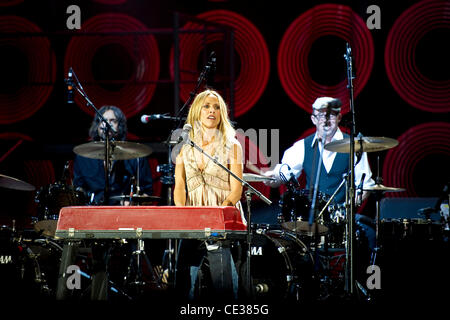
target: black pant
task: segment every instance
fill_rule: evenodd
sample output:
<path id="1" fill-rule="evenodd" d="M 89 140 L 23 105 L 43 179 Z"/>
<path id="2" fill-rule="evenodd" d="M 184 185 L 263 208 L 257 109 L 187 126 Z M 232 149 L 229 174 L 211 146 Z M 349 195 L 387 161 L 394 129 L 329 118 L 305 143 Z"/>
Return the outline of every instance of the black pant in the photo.
<path id="1" fill-rule="evenodd" d="M 222 299 L 230 300 L 236 298 L 237 288 L 233 281 L 233 262 L 231 253 L 230 244 L 226 241 L 217 241 L 209 243 L 205 241 L 186 239 L 180 241 L 176 265 L 176 271 L 175 288 L 177 292 L 182 298 L 186 298 L 190 300 L 197 299 L 212 299 L 220 301 Z"/>

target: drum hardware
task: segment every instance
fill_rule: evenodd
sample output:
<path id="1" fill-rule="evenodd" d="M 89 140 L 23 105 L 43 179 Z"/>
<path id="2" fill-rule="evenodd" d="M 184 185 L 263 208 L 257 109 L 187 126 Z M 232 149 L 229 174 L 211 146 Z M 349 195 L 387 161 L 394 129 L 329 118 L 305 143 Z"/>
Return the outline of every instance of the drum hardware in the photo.
<path id="1" fill-rule="evenodd" d="M 367 191 L 374 192 L 375 196 L 376 205 L 376 209 L 375 214 L 376 214 L 375 221 L 375 245 L 372 256 L 371 260 L 371 264 L 374 265 L 376 264 L 376 258 L 378 253 L 381 249 L 379 242 L 380 216 L 380 202 L 385 192 L 401 192 L 406 190 L 402 188 L 387 187 L 382 184 L 382 178 L 378 175 L 376 178 L 376 183 L 374 186 L 368 187 L 363 188 L 363 191 Z M 377 157 L 377 162 L 378 170 L 379 172 L 379 157 Z"/>
<path id="2" fill-rule="evenodd" d="M 175 179 L 174 174 L 175 167 L 172 163 L 172 150 L 173 146 L 179 143 L 178 141 L 171 141 L 171 134 L 166 142 L 168 149 L 168 164 L 162 164 L 157 166 L 157 172 L 162 173 L 160 180 L 163 185 L 166 185 L 167 189 L 166 197 L 167 201 L 166 205 L 171 206 L 173 205 L 172 191 L 172 187 L 175 183 Z M 168 239 L 165 252 L 164 251 L 163 265 L 166 269 L 162 272 L 167 277 L 167 281 L 170 285 L 175 286 L 175 267 L 176 263 L 175 258 L 178 254 L 178 239 Z"/>
<path id="3" fill-rule="evenodd" d="M 125 286 L 131 286 L 137 290 L 138 296 L 144 292 L 145 286 L 149 285 L 152 286 L 156 286 L 156 289 L 163 289 L 164 287 L 162 281 L 163 275 L 159 276 L 156 273 L 145 250 L 145 244 L 143 239 L 137 239 L 137 245 L 131 255 L 127 273 L 124 279 Z M 144 271 L 143 264 L 144 260 L 151 277 L 151 281 L 146 281 L 144 278 Z"/>

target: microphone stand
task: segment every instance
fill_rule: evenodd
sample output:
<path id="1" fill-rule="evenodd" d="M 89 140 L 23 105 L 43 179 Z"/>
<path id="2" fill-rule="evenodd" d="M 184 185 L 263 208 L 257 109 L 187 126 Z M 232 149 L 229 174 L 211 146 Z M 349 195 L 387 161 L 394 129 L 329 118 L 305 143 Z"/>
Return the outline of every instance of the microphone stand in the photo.
<path id="1" fill-rule="evenodd" d="M 247 224 L 247 252 L 246 275 L 246 282 L 250 293 L 254 292 L 253 291 L 252 287 L 250 270 L 251 270 L 250 264 L 251 256 L 251 240 L 252 242 L 251 233 L 251 206 L 250 206 L 252 195 L 253 194 L 257 195 L 261 199 L 267 204 L 270 205 L 273 203 L 268 199 L 260 192 L 248 183 L 236 175 L 218 161 L 217 158 L 213 157 L 208 154 L 200 147 L 194 142 L 187 137 L 186 143 L 193 147 L 207 157 L 237 180 L 244 186 L 247 187 L 246 196 L 247 207 L 248 211 Z"/>
<path id="2" fill-rule="evenodd" d="M 346 252 L 346 261 L 345 284 L 345 290 L 348 294 L 353 295 L 355 282 L 354 279 L 354 246 L 353 246 L 355 238 L 354 231 L 355 224 L 354 220 L 355 206 L 355 183 L 354 170 L 350 170 L 350 174 L 348 192 L 348 198 L 350 209 L 347 215 L 348 230 L 347 237 L 347 245 L 348 249 Z M 349 168 L 354 168 L 355 144 L 354 138 L 356 130 L 355 125 L 354 94 L 353 96 L 353 83 L 352 54 L 350 45 L 347 42 L 346 49 L 346 53 L 344 57 L 347 63 L 347 72 L 349 96 L 350 96 L 350 109 L 352 116 L 352 123 L 350 133 L 350 147 Z"/>
<path id="3" fill-rule="evenodd" d="M 315 272 L 318 272 L 319 263 L 318 260 L 319 231 L 318 226 L 319 223 L 316 206 L 318 195 L 319 184 L 321 172 L 322 163 L 324 146 L 328 135 L 326 132 L 324 138 L 323 136 L 324 141 L 320 138 L 318 138 L 318 142 L 317 147 L 320 146 L 319 155 L 317 163 L 317 168 L 312 201 L 309 214 L 309 220 L 308 222 L 310 234 L 314 236 L 315 265 L 314 268 Z M 326 115 L 326 122 L 330 121 L 329 120 L 330 112 L 329 106 Z M 313 223 L 315 221 L 314 229 L 314 233 L 312 233 Z M 325 245 L 326 253 L 327 255 L 327 246 Z M 322 144 L 319 143 L 322 142 Z"/>
<path id="4" fill-rule="evenodd" d="M 85 100 L 87 105 L 93 108 L 93 109 L 99 118 L 105 125 L 104 129 L 105 139 L 105 147 L 104 168 L 105 176 L 104 199 L 104 203 L 106 206 L 109 202 L 109 187 L 111 160 L 112 153 L 111 152 L 111 148 L 114 148 L 114 144 L 111 145 L 110 131 L 113 135 L 117 133 L 99 111 L 88 97 L 84 90 L 75 73 L 72 68 L 70 68 L 76 80 L 76 84 L 72 84 L 80 94 Z"/>

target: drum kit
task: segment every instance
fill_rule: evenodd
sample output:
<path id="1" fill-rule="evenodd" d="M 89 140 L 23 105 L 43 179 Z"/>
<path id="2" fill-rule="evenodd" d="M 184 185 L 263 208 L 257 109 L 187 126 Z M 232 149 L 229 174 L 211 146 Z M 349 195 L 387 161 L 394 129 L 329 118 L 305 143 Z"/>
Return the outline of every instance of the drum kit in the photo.
<path id="1" fill-rule="evenodd" d="M 317 292 L 317 299 L 324 299 L 331 291 L 340 290 L 344 292 L 344 271 L 346 244 L 346 204 L 337 204 L 327 195 L 319 191 L 317 195 L 317 206 L 321 210 L 321 214 L 317 216 L 311 225 L 308 220 L 312 202 L 312 190 L 300 189 L 293 190 L 289 188 L 281 197 L 279 203 L 278 225 L 253 225 L 253 236 L 260 239 L 262 235 L 271 241 L 266 241 L 266 246 L 275 244 L 278 248 L 278 255 L 283 255 L 283 270 L 289 270 L 288 279 L 297 279 L 283 284 L 285 291 L 298 296 L 304 296 L 305 285 L 312 293 Z M 361 137 L 355 138 L 355 148 L 357 152 L 376 152 L 389 149 L 398 145 L 398 140 L 382 137 Z M 376 242 L 375 255 L 379 246 L 378 239 L 379 219 L 379 202 L 385 192 L 403 192 L 406 189 L 385 186 L 381 183 L 381 179 L 377 178 L 376 185 L 362 189 L 376 195 L 376 215 L 374 222 L 376 233 Z M 326 144 L 324 148 L 330 151 L 341 153 L 349 153 L 350 139 L 343 139 Z M 260 249 L 257 243 L 261 241 L 256 239 L 256 243 L 252 243 L 252 264 L 256 270 L 252 270 L 252 277 L 261 272 L 256 259 L 262 259 L 255 253 L 264 252 L 264 248 Z M 242 178 L 248 182 L 267 182 L 273 179 L 267 176 L 245 172 Z M 254 279 L 254 288 L 263 283 L 262 288 L 270 287 L 269 282 L 273 285 L 274 281 L 269 276 L 265 280 L 258 278 Z M 314 284 L 319 287 L 315 292 L 311 286 L 312 283 L 310 277 L 318 281 Z M 373 255 L 371 261 L 367 261 L 367 266 L 371 263 L 375 264 L 375 258 Z M 256 290 L 257 294 L 264 295 L 264 290 Z M 317 238 L 320 238 L 320 243 L 317 247 Z M 305 269 L 305 263 L 311 266 Z M 303 259 L 294 256 L 299 254 Z M 272 261 L 274 257 L 266 257 Z M 281 284 L 278 280 L 276 287 Z M 268 250 L 273 254 L 274 250 Z"/>
<path id="2" fill-rule="evenodd" d="M 55 238 L 55 234 L 60 208 L 68 206 L 80 206 L 89 205 L 88 198 L 84 192 L 66 183 L 69 163 L 66 163 L 64 173 L 61 180 L 38 189 L 35 194 L 35 201 L 37 205 L 37 215 L 32 218 L 33 229 L 17 230 L 14 219 L 11 227 L 5 225 L 0 227 L 0 260 L 4 275 L 9 278 L 11 284 L 9 289 L 22 287 L 26 286 L 23 291 L 27 291 L 29 287 L 34 288 L 42 295 L 55 297 L 56 284 L 58 269 L 63 249 L 62 245 L 59 240 Z M 111 142 L 110 149 L 110 159 L 115 160 L 124 160 L 148 156 L 152 151 L 150 147 L 142 144 L 130 142 Z M 76 154 L 93 159 L 104 159 L 105 147 L 103 142 L 91 142 L 76 146 L 73 150 Z M 143 195 L 136 193 L 129 195 L 120 195 L 110 197 L 115 200 L 132 205 L 143 205 L 160 201 L 161 197 Z M 0 174 L 0 187 L 20 191 L 36 191 L 35 186 L 16 178 Z"/>
<path id="3" fill-rule="evenodd" d="M 278 225 L 251 225 L 251 279 L 255 296 L 280 299 L 291 298 L 295 300 L 322 299 L 335 290 L 343 292 L 346 232 L 346 206 L 329 201 L 331 196 L 319 192 L 317 205 L 323 213 L 310 225 L 307 218 L 311 207 L 311 190 L 303 190 L 293 193 L 288 190 L 281 197 L 279 204 Z M 60 181 L 41 188 L 37 191 L 35 200 L 38 204 L 38 217 L 34 224 L 34 235 L 23 232 L 20 236 L 14 228 L 0 227 L 2 250 L 0 255 L 1 265 L 16 265 L 11 268 L 21 280 L 30 282 L 40 293 L 54 297 L 56 289 L 57 268 L 63 252 L 62 246 L 54 236 L 59 212 L 62 207 L 76 205 L 89 205 L 84 193 Z M 112 142 L 110 155 L 113 160 L 123 160 L 148 156 L 152 150 L 145 145 L 129 142 Z M 360 152 L 376 152 L 392 148 L 398 144 L 397 140 L 381 137 L 363 137 L 355 141 L 356 149 Z M 376 216 L 374 220 L 376 232 L 376 249 L 379 249 L 380 200 L 385 193 L 406 191 L 402 188 L 384 186 L 378 177 L 375 185 L 362 189 L 376 195 Z M 77 146 L 73 150 L 76 154 L 93 159 L 104 159 L 106 146 L 101 142 L 91 142 Z M 0 187 L 23 191 L 35 191 L 35 186 L 15 178 L 0 174 Z M 112 200 L 127 201 L 132 205 L 140 205 L 160 200 L 160 197 L 136 194 L 112 196 Z M 324 148 L 331 151 L 345 153 L 349 153 L 349 142 L 347 138 L 329 143 Z M 247 182 L 267 182 L 274 179 L 260 174 L 244 173 L 243 180 Z M 137 250 L 131 255 L 138 260 L 146 259 L 143 243 L 138 243 Z M 317 238 L 321 238 L 320 247 L 317 247 Z"/>

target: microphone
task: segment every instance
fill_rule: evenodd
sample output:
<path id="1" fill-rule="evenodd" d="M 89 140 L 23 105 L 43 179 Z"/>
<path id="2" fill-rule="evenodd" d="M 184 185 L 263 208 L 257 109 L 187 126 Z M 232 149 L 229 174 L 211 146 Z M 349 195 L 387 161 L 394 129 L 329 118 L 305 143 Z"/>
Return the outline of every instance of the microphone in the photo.
<path id="1" fill-rule="evenodd" d="M 212 51 L 209 57 L 206 67 L 205 66 L 206 72 L 206 86 L 209 87 L 214 87 L 214 80 L 216 69 L 216 55 L 214 51 Z"/>
<path id="2" fill-rule="evenodd" d="M 152 120 L 164 119 L 165 120 L 173 120 L 177 121 L 181 119 L 177 117 L 173 117 L 166 114 L 152 114 L 150 115 L 142 115 L 141 118 L 141 122 L 145 124 L 146 124 Z M 185 120 L 185 118 L 182 119 Z"/>
<path id="3" fill-rule="evenodd" d="M 68 72 L 67 79 L 65 79 L 66 85 L 66 95 L 67 103 L 70 104 L 74 103 L 73 96 L 73 80 L 72 78 L 73 74 L 72 67 L 70 67 Z"/>
<path id="4" fill-rule="evenodd" d="M 178 139 L 178 143 L 180 143 L 182 142 L 183 144 L 187 142 L 189 138 L 189 134 L 192 129 L 192 126 L 189 124 L 185 124 L 183 127 L 183 129 Z"/>

